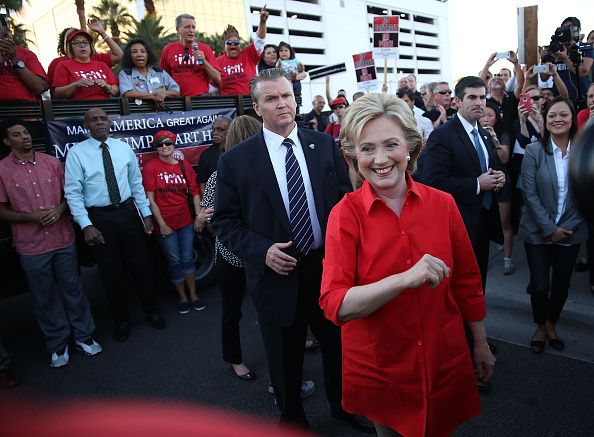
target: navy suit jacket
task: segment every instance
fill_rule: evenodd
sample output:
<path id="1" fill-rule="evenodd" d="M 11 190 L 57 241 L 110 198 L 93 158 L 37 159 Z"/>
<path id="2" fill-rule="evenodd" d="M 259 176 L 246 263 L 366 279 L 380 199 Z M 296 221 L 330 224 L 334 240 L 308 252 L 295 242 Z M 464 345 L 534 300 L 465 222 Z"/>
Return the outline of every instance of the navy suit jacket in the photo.
<path id="1" fill-rule="evenodd" d="M 492 226 L 487 230 L 479 229 L 479 222 L 484 192 L 476 194 L 477 186 L 477 179 L 482 173 L 476 148 L 456 115 L 450 120 L 433 131 L 429 137 L 419 156 L 417 170 L 414 175 L 415 180 L 451 194 L 455 200 L 464 222 L 471 241 L 474 247 L 478 243 L 480 232 L 489 232 L 492 240 L 502 242 L 502 235 L 497 202 L 497 193 L 493 192 L 493 202 L 490 210 Z M 501 170 L 501 164 L 495 152 L 495 148 L 490 135 L 486 130 L 479 126 L 479 133 L 487 149 L 489 156 L 489 167 L 497 170 Z"/>
<path id="2" fill-rule="evenodd" d="M 265 265 L 266 253 L 272 244 L 293 240 L 290 224 L 262 131 L 222 155 L 218 165 L 213 226 L 217 236 L 224 246 L 249 264 L 246 268 L 247 288 L 251 294 L 260 317 L 270 322 L 286 327 L 293 322 L 297 305 L 298 284 L 295 275 L 283 276 L 279 275 Z M 334 205 L 351 189 L 343 159 L 331 136 L 306 129 L 299 129 L 298 134 L 306 160 L 314 196 L 317 214 L 324 239 L 329 214 Z M 294 256 L 294 250 L 286 250 L 290 255 Z"/>

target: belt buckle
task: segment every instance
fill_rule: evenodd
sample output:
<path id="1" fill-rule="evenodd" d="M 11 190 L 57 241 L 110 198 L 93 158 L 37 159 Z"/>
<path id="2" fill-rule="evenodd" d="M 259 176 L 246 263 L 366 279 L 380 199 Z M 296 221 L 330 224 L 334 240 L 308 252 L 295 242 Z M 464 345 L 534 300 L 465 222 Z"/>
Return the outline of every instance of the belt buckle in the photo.
<path id="1" fill-rule="evenodd" d="M 112 205 L 112 206 L 114 209 L 118 209 L 120 208 L 120 204 L 119 203 L 117 204 Z"/>

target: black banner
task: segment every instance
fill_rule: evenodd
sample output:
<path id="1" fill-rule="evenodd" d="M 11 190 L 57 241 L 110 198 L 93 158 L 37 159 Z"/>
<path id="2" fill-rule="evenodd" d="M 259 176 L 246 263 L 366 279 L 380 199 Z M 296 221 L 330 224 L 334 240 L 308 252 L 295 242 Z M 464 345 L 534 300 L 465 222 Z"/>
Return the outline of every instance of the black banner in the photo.
<path id="1" fill-rule="evenodd" d="M 311 80 L 340 73 L 346 71 L 346 65 L 343 61 L 343 63 L 332 65 L 321 67 L 314 69 L 308 71 L 308 75 Z"/>
<path id="2" fill-rule="evenodd" d="M 236 116 L 236 108 L 219 108 L 196 110 L 184 112 L 135 114 L 123 116 L 110 116 L 111 123 L 110 137 L 118 139 L 127 143 L 137 155 L 141 167 L 147 162 L 154 157 L 156 153 L 152 146 L 153 135 L 160 130 L 169 130 L 177 135 L 176 144 L 176 152 L 181 152 L 180 159 L 184 159 L 193 166 L 197 165 L 199 156 L 206 147 L 212 144 L 212 123 L 219 116 L 226 116 L 232 118 Z M 45 126 L 48 149 L 48 153 L 64 162 L 69 149 L 90 137 L 83 125 L 83 117 L 59 120 L 46 121 Z"/>

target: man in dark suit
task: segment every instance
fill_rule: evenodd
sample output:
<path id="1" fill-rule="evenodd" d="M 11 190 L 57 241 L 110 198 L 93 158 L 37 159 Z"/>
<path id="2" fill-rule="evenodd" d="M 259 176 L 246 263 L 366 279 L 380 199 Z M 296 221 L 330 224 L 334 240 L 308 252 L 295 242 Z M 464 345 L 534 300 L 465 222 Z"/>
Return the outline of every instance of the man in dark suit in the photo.
<path id="1" fill-rule="evenodd" d="M 249 86 L 255 112 L 263 119 L 263 131 L 221 155 L 218 166 L 214 222 L 214 230 L 223 245 L 246 262 L 246 283 L 257 310 L 269 365 L 270 375 L 282 421 L 308 427 L 300 396 L 305 339 L 308 324 L 321 345 L 326 393 L 334 417 L 355 420 L 341 408 L 341 350 L 339 329 L 324 318 L 318 303 L 326 223 L 331 209 L 350 188 L 343 161 L 331 137 L 310 130 L 297 128 L 295 121 L 296 105 L 291 82 L 282 69 L 268 69 L 253 78 Z"/>
<path id="2" fill-rule="evenodd" d="M 489 243 L 492 236 L 496 240 L 500 239 L 501 229 L 495 192 L 501 189 L 505 181 L 505 174 L 498 169 L 500 165 L 495 152 L 495 146 L 488 132 L 479 125 L 478 120 L 482 117 L 486 104 L 486 90 L 483 82 L 479 77 L 469 76 L 461 79 L 455 87 L 455 95 L 459 107 L 457 115 L 449 121 L 432 132 L 420 155 L 415 179 L 421 182 L 447 192 L 453 196 L 463 218 L 481 273 L 483 289 L 485 288 L 489 253 Z"/>
<path id="3" fill-rule="evenodd" d="M 454 198 L 465 224 L 481 274 L 483 293 L 486 285 L 490 239 L 502 242 L 502 232 L 497 201 L 496 192 L 502 188 L 505 182 L 505 174 L 498 169 L 500 165 L 495 152 L 495 146 L 489 133 L 481 127 L 478 121 L 482 116 L 486 105 L 486 89 L 480 77 L 468 76 L 461 79 L 454 88 L 458 109 L 457 115 L 431 133 L 426 144 L 420 154 L 415 179 L 420 182 L 450 193 Z M 481 391 L 489 391 L 491 385 L 478 380 L 478 386 Z M 468 331 L 470 347 L 472 351 L 472 340 Z M 496 348 L 489 344 L 494 354 Z"/>

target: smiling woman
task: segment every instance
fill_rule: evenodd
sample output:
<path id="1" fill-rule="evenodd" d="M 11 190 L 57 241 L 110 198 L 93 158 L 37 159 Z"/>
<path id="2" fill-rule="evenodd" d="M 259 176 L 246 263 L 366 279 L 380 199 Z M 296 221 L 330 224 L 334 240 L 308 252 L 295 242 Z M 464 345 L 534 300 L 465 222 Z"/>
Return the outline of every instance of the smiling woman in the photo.
<path id="1" fill-rule="evenodd" d="M 488 347 L 483 320 L 486 314 L 480 275 L 464 225 L 453 198 L 445 193 L 413 181 L 409 173 L 414 169 L 422 141 L 413 114 L 403 100 L 384 93 L 367 95 L 356 100 L 348 110 L 342 122 L 340 140 L 349 165 L 354 166 L 365 180 L 360 190 L 346 194 L 331 212 L 327 227 L 323 276 L 319 302 L 327 318 L 342 328 L 343 374 L 343 406 L 347 411 L 365 416 L 372 420 L 380 436 L 404 435 L 417 437 L 429 435 L 451 435 L 462 422 L 479 413 L 480 407 L 474 370 L 466 341 L 462 321 L 466 321 L 475 338 L 474 358 L 478 377 L 485 381 L 491 377 L 495 361 Z M 439 387 L 439 396 L 435 396 L 427 387 Z M 385 380 L 394 381 L 394 386 L 386 387 Z"/>

